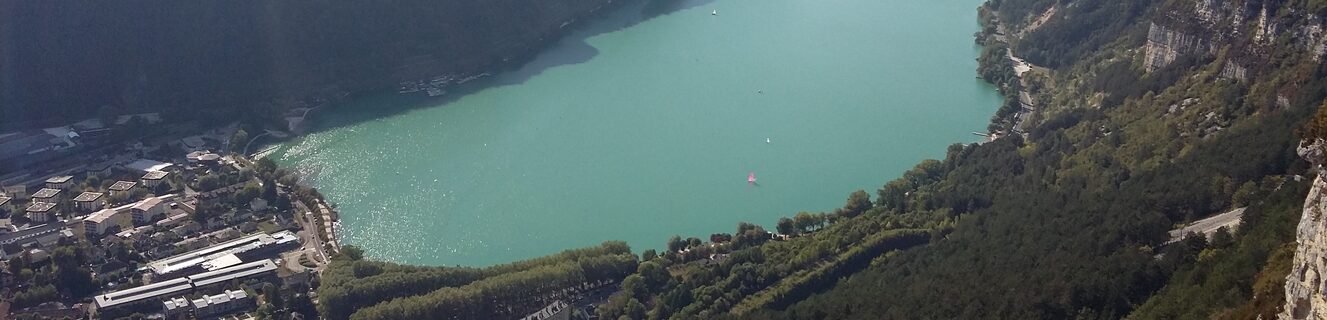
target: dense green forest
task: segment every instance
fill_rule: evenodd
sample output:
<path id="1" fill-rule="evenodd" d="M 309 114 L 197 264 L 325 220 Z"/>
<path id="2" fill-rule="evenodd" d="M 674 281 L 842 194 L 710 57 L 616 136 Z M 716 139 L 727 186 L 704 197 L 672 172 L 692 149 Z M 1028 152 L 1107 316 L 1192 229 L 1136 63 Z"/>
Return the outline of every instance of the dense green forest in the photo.
<path id="1" fill-rule="evenodd" d="M 637 259 L 624 242 L 606 242 L 599 246 L 565 251 L 555 255 L 483 268 L 451 267 L 422 267 L 363 260 L 358 248 L 348 246 L 335 256 L 331 265 L 322 275 L 323 284 L 317 288 L 319 313 L 327 319 L 466 319 L 511 318 L 525 315 L 522 311 L 539 309 L 556 298 L 566 288 L 619 279 L 636 270 Z"/>
<path id="2" fill-rule="evenodd" d="M 1205 8 L 1202 1 L 992 0 L 981 8 L 979 76 L 995 84 L 1007 98 L 990 127 L 1005 135 L 987 143 L 950 146 L 944 159 L 926 160 L 871 193 L 859 191 L 849 195 L 843 208 L 821 213 L 801 212 L 779 220 L 774 229 L 741 222 L 733 233 L 667 239 L 663 251 L 645 250 L 637 258 L 624 251 L 598 254 L 614 267 L 599 277 L 570 253 L 492 270 L 412 267 L 353 259 L 338 260 L 327 278 L 329 300 L 346 301 L 330 318 L 401 319 L 432 316 L 481 317 L 482 297 L 524 302 L 502 290 L 545 290 L 595 279 L 619 280 L 619 290 L 595 310 L 600 319 L 1120 319 L 1241 319 L 1274 317 L 1284 299 L 1282 289 L 1294 249 L 1294 231 L 1304 197 L 1316 172 L 1294 153 L 1302 138 L 1327 138 L 1327 112 L 1319 112 L 1327 91 L 1327 68 L 1302 31 L 1320 27 L 1324 2 L 1303 0 L 1234 1 L 1219 9 Z M 1168 231 L 1201 218 L 1244 207 L 1242 224 L 1207 236 L 1195 233 L 1171 244 Z M 1213 44 L 1209 48 L 1170 43 L 1165 32 L 1178 32 Z M 1264 11 L 1274 32 L 1257 39 L 1249 21 Z M 1020 78 L 1006 56 L 1010 50 L 1035 66 Z M 1017 99 L 1024 91 L 1037 108 L 1024 110 Z M 1206 9 L 1204 19 L 1177 19 Z"/>
<path id="3" fill-rule="evenodd" d="M 612 1 L 600 0 L 504 0 L 280 1 L 205 2 L 146 0 L 114 1 L 0 1 L 0 88 L 0 128 L 32 127 L 103 114 L 158 111 L 196 116 L 200 112 L 216 118 L 250 114 L 274 116 L 300 103 L 354 91 L 390 86 L 401 80 L 414 80 L 446 74 L 478 73 L 526 57 L 560 36 L 565 23 L 581 20 Z"/>

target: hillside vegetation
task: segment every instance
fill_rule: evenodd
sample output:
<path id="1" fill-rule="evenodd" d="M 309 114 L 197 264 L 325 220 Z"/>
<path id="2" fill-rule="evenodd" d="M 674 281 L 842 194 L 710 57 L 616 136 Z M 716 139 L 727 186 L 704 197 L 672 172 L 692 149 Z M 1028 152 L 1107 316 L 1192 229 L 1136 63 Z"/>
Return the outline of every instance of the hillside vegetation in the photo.
<path id="1" fill-rule="evenodd" d="M 222 2 L 143 0 L 111 1 L 73 0 L 69 1 L 4 1 L 0 6 L 0 68 L 0 125 L 6 128 L 39 125 L 98 114 L 118 114 L 137 111 L 162 111 L 192 115 L 201 112 L 225 118 L 241 114 L 272 115 L 303 101 L 372 88 L 383 88 L 404 80 L 414 80 L 446 74 L 477 73 L 508 61 L 522 59 L 560 36 L 564 27 L 611 3 L 606 0 L 505 0 L 275 1 L 271 0 Z"/>

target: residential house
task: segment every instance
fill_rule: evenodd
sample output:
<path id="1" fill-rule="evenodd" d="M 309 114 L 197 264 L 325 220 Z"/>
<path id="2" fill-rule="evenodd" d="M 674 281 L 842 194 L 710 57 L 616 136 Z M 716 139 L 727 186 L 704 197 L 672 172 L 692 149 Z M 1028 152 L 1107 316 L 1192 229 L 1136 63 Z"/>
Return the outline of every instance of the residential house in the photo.
<path id="1" fill-rule="evenodd" d="M 34 263 L 44 262 L 50 259 L 50 255 L 47 251 L 40 248 L 32 248 L 27 251 L 31 262 Z"/>
<path id="2" fill-rule="evenodd" d="M 136 224 L 143 224 L 152 222 L 160 216 L 164 216 L 166 206 L 164 200 L 158 197 L 150 197 L 139 202 L 131 208 L 132 216 L 132 221 Z"/>
<path id="3" fill-rule="evenodd" d="M 120 278 L 127 270 L 128 265 L 120 260 L 111 258 L 112 259 L 95 267 L 95 278 L 105 283 L 114 281 Z"/>
<path id="4" fill-rule="evenodd" d="M 180 147 L 185 150 L 195 151 L 202 150 L 206 149 L 206 142 L 202 136 L 191 136 L 180 139 L 180 143 L 181 143 Z"/>
<path id="5" fill-rule="evenodd" d="M 83 192 L 73 199 L 76 208 L 81 212 L 91 212 L 97 210 L 99 210 L 105 206 L 106 202 L 106 198 L 103 193 L 91 192 Z"/>
<path id="6" fill-rule="evenodd" d="M 65 176 L 57 176 L 49 178 L 45 182 L 45 188 L 58 189 L 67 189 L 73 186 L 73 176 L 63 175 Z"/>
<path id="7" fill-rule="evenodd" d="M 161 220 L 154 223 L 158 228 L 171 228 L 182 224 L 187 221 L 190 221 L 187 213 L 173 213 L 179 210 L 172 210 L 172 214 L 167 218 Z"/>
<path id="8" fill-rule="evenodd" d="M 255 198 L 249 204 L 250 210 L 256 212 L 260 212 L 268 209 L 268 201 L 261 198 Z"/>
<path id="9" fill-rule="evenodd" d="M 103 209 L 89 216 L 83 220 L 85 237 L 88 239 L 99 238 L 114 228 L 118 228 L 117 216 L 121 213 L 113 209 Z"/>
<path id="10" fill-rule="evenodd" d="M 181 297 L 177 297 L 163 301 L 163 307 L 162 314 L 166 320 L 181 320 L 190 319 L 190 311 L 192 311 L 192 306 L 187 299 Z"/>
<path id="11" fill-rule="evenodd" d="M 141 177 L 141 181 L 144 186 L 150 189 L 154 189 L 159 185 L 164 182 L 169 173 L 164 171 L 149 171 Z"/>
<path id="12" fill-rule="evenodd" d="M 54 221 L 56 217 L 56 204 L 47 202 L 35 202 L 27 208 L 26 213 L 29 220 L 35 223 L 45 223 Z"/>
<path id="13" fill-rule="evenodd" d="M 292 270 L 287 268 L 282 267 L 277 269 L 277 275 L 280 280 L 282 290 L 290 290 L 290 289 L 307 287 L 310 285 L 311 275 L 312 274 L 311 269 Z"/>
<path id="14" fill-rule="evenodd" d="M 2 189 L 5 196 L 6 196 L 16 200 L 27 200 L 29 197 L 26 186 L 22 185 L 12 185 L 8 186 L 4 186 Z"/>
<path id="15" fill-rule="evenodd" d="M 180 237 L 186 237 L 195 234 L 199 232 L 203 229 L 202 225 L 196 221 L 188 220 L 180 225 L 171 229 L 171 231 Z"/>
<path id="16" fill-rule="evenodd" d="M 210 191 L 197 193 L 194 197 L 196 201 L 196 207 L 201 207 L 214 204 L 228 196 L 244 188 L 247 184 L 247 182 L 241 182 L 229 186 L 223 187 Z"/>
<path id="17" fill-rule="evenodd" d="M 206 165 L 210 165 L 214 166 L 219 164 L 222 157 L 221 155 L 205 151 L 194 151 L 186 155 L 187 162 Z"/>
<path id="18" fill-rule="evenodd" d="M 8 216 L 13 210 L 13 203 L 16 202 L 12 198 L 4 196 L 0 196 L 0 215 L 4 216 Z"/>
<path id="19" fill-rule="evenodd" d="M 153 171 L 165 171 L 174 166 L 174 164 L 146 159 L 139 159 L 124 165 L 124 168 L 131 171 L 147 173 Z"/>
<path id="20" fill-rule="evenodd" d="M 88 176 L 98 176 L 105 177 L 111 175 L 112 173 L 113 164 L 108 161 L 89 165 L 85 169 L 85 174 Z"/>
<path id="21" fill-rule="evenodd" d="M 5 218 L 7 219 L 0 219 L 0 236 L 9 235 L 7 234 L 11 233 L 17 230 L 13 225 L 11 219 Z"/>
<path id="22" fill-rule="evenodd" d="M 213 317 L 241 311 L 247 311 L 253 308 L 255 304 L 252 298 L 248 296 L 246 292 L 242 290 L 226 290 L 220 294 L 204 296 L 201 298 L 193 300 L 194 316 L 198 318 Z"/>
<path id="23" fill-rule="evenodd" d="M 146 239 L 155 233 L 156 227 L 152 225 L 146 225 L 119 232 L 114 235 L 119 238 L 137 243 Z"/>
<path id="24" fill-rule="evenodd" d="M 62 190 L 53 188 L 44 188 L 31 195 L 32 202 L 37 202 L 58 203 L 61 199 L 58 197 L 62 194 Z"/>
<path id="25" fill-rule="evenodd" d="M 136 182 L 128 181 L 118 181 L 111 185 L 109 189 L 112 196 L 121 197 L 128 197 L 131 193 L 133 189 L 137 184 Z"/>

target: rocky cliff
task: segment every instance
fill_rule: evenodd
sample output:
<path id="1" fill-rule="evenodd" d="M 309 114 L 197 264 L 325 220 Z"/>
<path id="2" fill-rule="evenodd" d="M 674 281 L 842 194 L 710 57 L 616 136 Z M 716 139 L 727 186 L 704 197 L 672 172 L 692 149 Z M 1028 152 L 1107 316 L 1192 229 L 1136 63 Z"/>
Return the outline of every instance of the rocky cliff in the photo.
<path id="1" fill-rule="evenodd" d="M 1213 0 L 1176 1 L 1162 8 L 1161 12 L 1150 24 L 1144 48 L 1144 67 L 1150 72 L 1168 65 L 1183 56 L 1210 57 L 1217 55 L 1224 48 L 1228 48 L 1228 65 L 1223 72 L 1225 76 L 1244 80 L 1246 69 L 1267 59 L 1267 54 L 1279 37 L 1284 37 L 1285 41 L 1310 53 L 1308 57 L 1319 62 L 1327 51 L 1327 36 L 1324 32 L 1324 20 L 1319 11 L 1286 1 L 1270 0 L 1266 1 L 1244 0 L 1218 2 Z"/>
<path id="2" fill-rule="evenodd" d="M 1286 301 L 1279 318 L 1284 320 L 1295 319 L 1327 319 L 1327 283 L 1323 277 L 1327 269 L 1327 217 L 1323 217 L 1327 210 L 1327 182 L 1319 165 L 1324 164 L 1323 143 L 1319 142 L 1307 147 L 1299 148 L 1299 155 L 1312 163 L 1318 172 L 1312 188 L 1306 197 L 1296 235 L 1297 246 L 1291 270 L 1286 280 L 1285 291 Z"/>

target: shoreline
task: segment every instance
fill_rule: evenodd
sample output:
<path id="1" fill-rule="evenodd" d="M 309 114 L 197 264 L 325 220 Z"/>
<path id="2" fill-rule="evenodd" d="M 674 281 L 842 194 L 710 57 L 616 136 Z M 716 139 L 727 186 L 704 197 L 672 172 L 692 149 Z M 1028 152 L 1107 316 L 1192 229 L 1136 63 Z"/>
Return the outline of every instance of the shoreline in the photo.
<path id="1" fill-rule="evenodd" d="M 409 82 L 425 81 L 439 77 L 449 77 L 462 80 L 435 87 L 442 90 L 455 89 L 464 84 L 510 72 L 525 65 L 537 58 L 540 53 L 564 40 L 578 28 L 615 10 L 622 8 L 633 1 L 609 1 L 607 4 L 564 22 L 554 31 L 539 38 L 543 40 L 526 47 L 526 50 L 513 56 L 471 72 L 449 73 L 444 72 L 442 75 L 412 80 L 403 80 L 394 84 L 399 85 Z M 308 100 L 325 101 L 313 107 L 300 107 L 288 109 L 282 119 L 287 124 L 283 136 L 266 135 L 268 142 L 261 143 L 262 149 L 252 154 L 240 154 L 246 159 L 252 161 L 268 156 L 281 148 L 286 143 L 300 138 L 318 129 L 313 124 L 319 113 L 319 109 L 332 108 L 337 104 L 378 94 L 407 95 L 424 95 L 426 91 L 410 92 L 401 92 L 396 87 L 380 85 L 369 85 L 359 90 L 338 92 L 332 97 L 315 97 Z M 330 202 L 311 184 L 301 177 L 299 185 L 315 190 L 316 197 L 313 208 L 319 211 L 314 214 L 317 232 L 322 243 L 317 247 L 329 250 L 333 254 L 340 252 L 342 245 L 340 215 L 335 205 Z M 427 98 L 455 97 L 444 94 Z M 301 114 L 295 116 L 295 111 Z M 323 257 L 330 258 L 330 254 Z"/>

